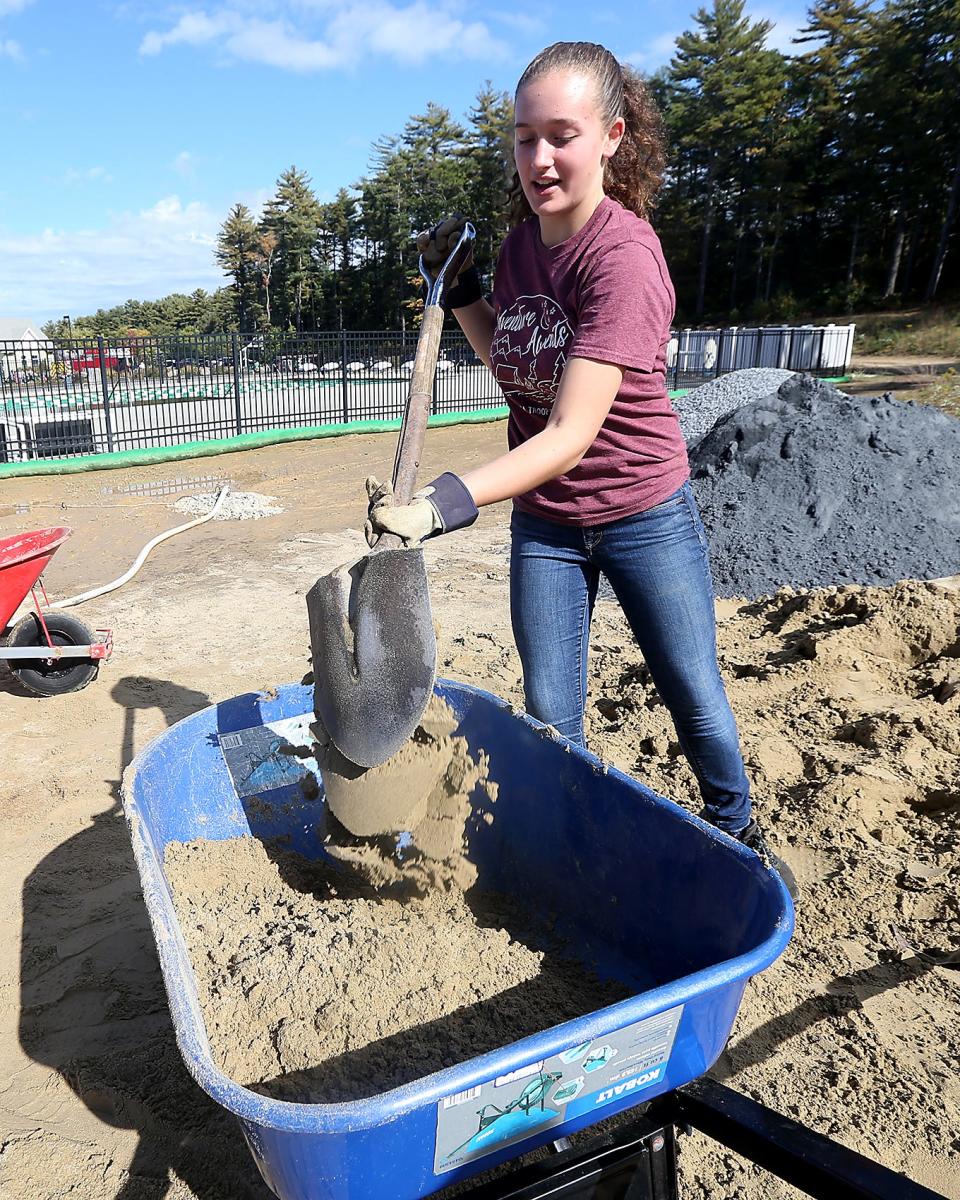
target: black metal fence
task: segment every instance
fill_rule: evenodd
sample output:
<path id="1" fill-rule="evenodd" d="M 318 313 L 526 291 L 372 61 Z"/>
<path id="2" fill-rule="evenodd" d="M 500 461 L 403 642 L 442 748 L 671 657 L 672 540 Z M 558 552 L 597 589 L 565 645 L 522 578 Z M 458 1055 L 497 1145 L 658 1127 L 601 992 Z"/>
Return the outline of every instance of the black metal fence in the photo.
<path id="1" fill-rule="evenodd" d="M 227 438 L 258 431 L 397 419 L 403 412 L 416 345 L 416 333 L 335 331 L 325 333 L 251 336 L 233 334 L 111 339 L 0 342 L 0 463 L 85 455 Z M 692 387 L 725 372 L 751 366 L 778 366 L 828 375 L 842 372 L 848 363 L 853 326 L 677 331 L 668 348 L 668 384 L 675 389 Z M 504 405 L 497 383 L 458 330 L 444 333 L 433 395 L 433 413 L 488 411 Z"/>

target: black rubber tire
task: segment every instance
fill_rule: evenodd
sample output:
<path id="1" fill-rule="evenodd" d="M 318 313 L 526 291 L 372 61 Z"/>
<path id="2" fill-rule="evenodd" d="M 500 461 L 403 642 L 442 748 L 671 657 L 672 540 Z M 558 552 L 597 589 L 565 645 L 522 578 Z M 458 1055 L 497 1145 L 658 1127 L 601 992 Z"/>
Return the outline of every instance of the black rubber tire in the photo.
<path id="1" fill-rule="evenodd" d="M 99 660 L 70 658 L 47 663 L 42 657 L 37 659 L 7 659 L 7 666 L 25 688 L 40 696 L 53 696 L 81 690 L 97 677 L 99 666 Z M 92 632 L 81 622 L 72 617 L 52 611 L 44 617 L 53 645 L 89 645 L 95 640 Z M 7 646 L 19 648 L 48 646 L 37 614 L 31 613 L 16 624 L 7 640 Z"/>

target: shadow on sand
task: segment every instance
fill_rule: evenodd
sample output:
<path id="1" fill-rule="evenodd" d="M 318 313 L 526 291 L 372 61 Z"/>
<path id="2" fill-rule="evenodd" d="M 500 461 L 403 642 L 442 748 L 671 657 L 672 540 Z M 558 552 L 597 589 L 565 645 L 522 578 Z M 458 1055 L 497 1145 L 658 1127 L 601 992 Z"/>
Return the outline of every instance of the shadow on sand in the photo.
<path id="1" fill-rule="evenodd" d="M 60 1074 L 89 1109 L 110 1126 L 137 1131 L 139 1141 L 115 1200 L 159 1200 L 168 1195 L 173 1177 L 179 1178 L 199 1200 L 268 1200 L 272 1195 L 260 1178 L 234 1118 L 208 1098 L 189 1076 L 177 1048 L 152 935 L 119 799 L 120 776 L 132 757 L 136 711 L 158 707 L 169 725 L 212 702 L 206 695 L 160 679 L 130 676 L 117 681 L 110 694 L 125 713 L 113 807 L 47 855 L 28 876 L 23 889 L 20 1042 L 26 1054 Z"/>

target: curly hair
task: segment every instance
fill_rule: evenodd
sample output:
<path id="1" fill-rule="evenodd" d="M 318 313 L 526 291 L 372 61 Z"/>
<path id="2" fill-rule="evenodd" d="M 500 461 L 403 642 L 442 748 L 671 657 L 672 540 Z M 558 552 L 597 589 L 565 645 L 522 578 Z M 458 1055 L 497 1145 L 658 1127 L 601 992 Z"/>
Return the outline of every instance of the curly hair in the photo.
<path id="1" fill-rule="evenodd" d="M 592 78 L 595 83 L 598 108 L 601 119 L 608 128 L 621 115 L 625 120 L 625 133 L 616 153 L 606 161 L 604 169 L 604 192 L 644 219 L 650 215 L 662 181 L 666 158 L 660 113 L 642 79 L 630 68 L 621 65 L 606 47 L 590 42 L 558 42 L 542 50 L 525 69 L 517 85 L 516 94 L 531 81 L 552 72 L 567 71 Z M 533 214 L 522 189 L 518 173 L 514 171 L 509 191 L 509 219 L 512 228 Z"/>

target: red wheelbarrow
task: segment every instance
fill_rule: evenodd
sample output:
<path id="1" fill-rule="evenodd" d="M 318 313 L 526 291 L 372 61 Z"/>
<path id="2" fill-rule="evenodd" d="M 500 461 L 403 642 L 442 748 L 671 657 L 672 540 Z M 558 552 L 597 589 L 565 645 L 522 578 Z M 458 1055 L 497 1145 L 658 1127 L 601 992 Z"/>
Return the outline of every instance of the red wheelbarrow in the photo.
<path id="1" fill-rule="evenodd" d="M 55 527 L 0 538 L 0 660 L 6 661 L 11 671 L 29 691 L 44 697 L 81 690 L 97 676 L 100 661 L 109 657 L 112 651 L 112 634 L 110 630 L 92 631 L 79 620 L 51 609 L 40 576 L 56 551 L 73 532 L 68 527 Z M 29 591 L 32 595 L 35 609 L 8 630 L 9 622 Z M 43 597 L 44 609 L 37 595 L 38 587 Z"/>

